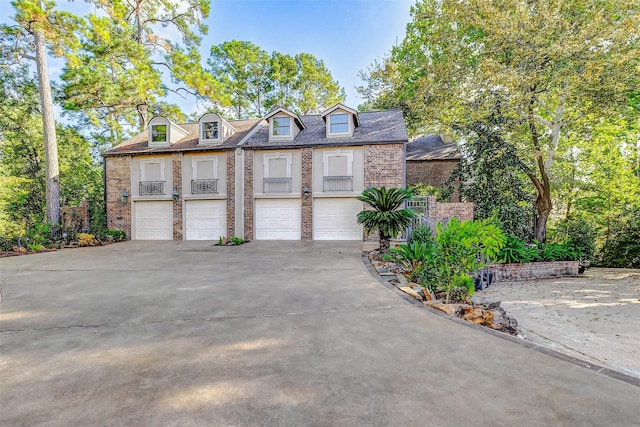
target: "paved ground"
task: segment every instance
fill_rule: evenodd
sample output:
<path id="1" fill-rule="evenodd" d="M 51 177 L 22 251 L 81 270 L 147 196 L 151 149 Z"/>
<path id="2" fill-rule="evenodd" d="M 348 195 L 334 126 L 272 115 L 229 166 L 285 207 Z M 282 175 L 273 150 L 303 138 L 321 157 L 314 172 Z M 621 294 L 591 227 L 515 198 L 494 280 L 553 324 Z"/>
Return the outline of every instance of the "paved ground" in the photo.
<path id="1" fill-rule="evenodd" d="M 0 260 L 3 301 L 0 314 L 0 425 L 79 425 L 336 426 L 583 425 L 630 426 L 639 424 L 640 387 L 526 347 L 522 341 L 504 339 L 448 319 L 407 301 L 372 278 L 361 262 L 359 244 L 253 242 L 239 247 L 215 248 L 204 242 L 129 242 L 105 247 L 69 250 Z"/>
<path id="2" fill-rule="evenodd" d="M 640 378 L 640 270 L 592 268 L 579 277 L 502 283 L 497 283 L 481 293 L 492 299 L 499 299 L 509 315 L 515 317 L 524 330 L 528 340 L 566 354 Z"/>

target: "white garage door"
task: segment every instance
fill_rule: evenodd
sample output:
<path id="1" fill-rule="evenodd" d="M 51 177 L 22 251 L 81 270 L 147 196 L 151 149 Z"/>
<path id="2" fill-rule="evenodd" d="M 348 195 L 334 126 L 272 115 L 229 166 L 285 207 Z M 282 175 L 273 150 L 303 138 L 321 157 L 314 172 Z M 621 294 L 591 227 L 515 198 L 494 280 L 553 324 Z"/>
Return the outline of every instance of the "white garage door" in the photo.
<path id="1" fill-rule="evenodd" d="M 299 199 L 257 199 L 255 205 L 255 216 L 256 220 L 255 235 L 256 240 L 301 240 L 301 203 Z"/>
<path id="2" fill-rule="evenodd" d="M 362 240 L 363 236 L 363 227 L 357 223 L 356 216 L 359 212 L 363 210 L 363 203 L 357 199 L 345 198 L 316 198 L 313 202 L 313 236 L 314 240 Z"/>
<path id="3" fill-rule="evenodd" d="M 227 235 L 226 224 L 226 200 L 191 200 L 185 202 L 186 236 L 186 240 L 217 240 L 219 237 Z"/>
<path id="4" fill-rule="evenodd" d="M 173 215 L 172 208 L 173 202 L 169 201 L 139 201 L 134 203 L 135 227 L 135 240 L 173 240 Z"/>

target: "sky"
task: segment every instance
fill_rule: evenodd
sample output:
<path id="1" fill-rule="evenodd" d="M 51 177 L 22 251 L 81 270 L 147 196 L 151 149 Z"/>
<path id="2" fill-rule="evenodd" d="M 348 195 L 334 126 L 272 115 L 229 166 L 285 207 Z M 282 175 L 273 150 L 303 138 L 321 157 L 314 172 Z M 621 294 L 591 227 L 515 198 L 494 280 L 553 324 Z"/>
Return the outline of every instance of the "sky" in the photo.
<path id="1" fill-rule="evenodd" d="M 364 84 L 357 74 L 391 51 L 392 46 L 403 39 L 406 25 L 409 21 L 410 8 L 416 0 L 212 0 L 210 14 L 205 22 L 208 27 L 208 34 L 203 37 L 200 50 L 204 61 L 208 57 L 211 46 L 235 39 L 251 42 L 270 53 L 274 51 L 293 55 L 303 52 L 309 53 L 322 60 L 340 85 L 345 89 L 347 96 L 345 104 L 355 109 L 362 101 L 354 87 Z M 199 110 L 195 98 L 183 99 L 174 94 L 167 102 L 178 104 L 186 115 Z M 0 0 L 0 22 L 10 22 L 9 17 L 16 13 L 8 0 Z M 64 0 L 57 0 L 58 6 L 79 13 L 88 8 L 87 4 L 78 0 L 70 3 Z M 63 66 L 62 60 L 50 59 L 50 78 L 55 82 Z"/>

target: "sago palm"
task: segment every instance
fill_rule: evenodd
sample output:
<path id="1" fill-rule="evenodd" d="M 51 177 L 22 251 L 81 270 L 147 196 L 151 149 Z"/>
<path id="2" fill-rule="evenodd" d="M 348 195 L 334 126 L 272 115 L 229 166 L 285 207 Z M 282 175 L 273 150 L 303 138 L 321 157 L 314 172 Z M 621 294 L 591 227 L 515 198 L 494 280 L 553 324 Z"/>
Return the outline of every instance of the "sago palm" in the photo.
<path id="1" fill-rule="evenodd" d="M 358 213 L 357 218 L 358 223 L 362 224 L 368 232 L 378 231 L 380 244 L 380 253 L 384 254 L 389 251 L 389 243 L 391 238 L 396 236 L 408 226 L 409 226 L 414 215 L 413 211 L 409 209 L 401 209 L 404 202 L 412 198 L 412 194 L 410 190 L 399 188 L 391 188 L 387 190 L 384 186 L 379 188 L 370 187 L 363 191 L 362 195 L 358 196 L 358 200 L 362 201 L 368 204 L 374 210 L 364 210 Z"/>

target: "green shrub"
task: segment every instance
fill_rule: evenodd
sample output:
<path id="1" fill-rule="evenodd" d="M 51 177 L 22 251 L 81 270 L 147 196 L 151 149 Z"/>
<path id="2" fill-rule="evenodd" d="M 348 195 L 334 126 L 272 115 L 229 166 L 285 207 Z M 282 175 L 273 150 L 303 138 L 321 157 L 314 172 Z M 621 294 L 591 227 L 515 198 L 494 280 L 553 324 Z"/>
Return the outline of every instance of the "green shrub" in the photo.
<path id="1" fill-rule="evenodd" d="M 232 237 L 228 240 L 234 245 L 239 245 L 243 243 L 244 243 L 244 239 L 239 237 Z"/>
<path id="2" fill-rule="evenodd" d="M 126 232 L 122 230 L 108 230 L 103 232 L 103 235 L 106 241 L 118 242 L 125 241 L 127 238 Z"/>
<path id="3" fill-rule="evenodd" d="M 505 244 L 500 251 L 498 255 L 499 262 L 507 264 L 514 263 L 528 263 L 533 261 L 538 251 L 526 246 L 524 242 L 516 236 L 510 235 L 506 237 Z"/>
<path id="4" fill-rule="evenodd" d="M 426 261 L 432 257 L 435 249 L 433 245 L 429 245 L 425 243 L 414 242 L 410 244 L 400 244 L 390 250 L 383 258 L 387 260 L 390 260 L 404 267 L 408 271 L 407 275 L 411 281 L 417 268 L 422 265 Z"/>
<path id="5" fill-rule="evenodd" d="M 557 236 L 557 240 L 566 242 L 573 250 L 579 253 L 579 259 L 582 263 L 587 265 L 595 260 L 597 231 L 594 226 L 585 220 L 578 218 L 571 219 L 562 221 L 556 228 L 555 233 Z"/>
<path id="6" fill-rule="evenodd" d="M 611 267 L 636 268 L 640 268 L 640 207 L 627 207 L 619 214 L 612 218 L 611 224 L 608 232 L 598 251 L 601 265 Z"/>
<path id="7" fill-rule="evenodd" d="M 418 226 L 412 230 L 411 236 L 410 243 L 416 242 L 421 243 L 425 243 L 428 245 L 434 245 L 434 238 L 432 232 L 430 228 L 425 226 Z"/>

